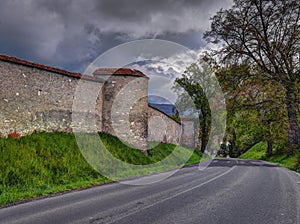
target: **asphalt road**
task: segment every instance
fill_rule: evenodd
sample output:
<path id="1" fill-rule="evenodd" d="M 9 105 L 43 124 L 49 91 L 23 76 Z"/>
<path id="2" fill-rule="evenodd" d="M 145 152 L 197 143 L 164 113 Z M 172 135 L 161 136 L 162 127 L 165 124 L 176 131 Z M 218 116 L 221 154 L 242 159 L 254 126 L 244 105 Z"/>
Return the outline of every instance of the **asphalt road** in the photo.
<path id="1" fill-rule="evenodd" d="M 195 166 L 182 169 L 168 179 L 151 185 L 133 186 L 115 183 L 42 199 L 0 209 L 0 223 L 15 223 L 22 224 L 49 223 L 53 224 L 66 223 L 95 223 L 142 224 L 152 223 L 167 224 L 183 223 L 228 224 L 275 224 L 279 223 L 290 224 L 300 224 L 300 176 L 290 171 L 265 162 L 228 159 L 214 159 L 208 168 L 201 171 Z"/>

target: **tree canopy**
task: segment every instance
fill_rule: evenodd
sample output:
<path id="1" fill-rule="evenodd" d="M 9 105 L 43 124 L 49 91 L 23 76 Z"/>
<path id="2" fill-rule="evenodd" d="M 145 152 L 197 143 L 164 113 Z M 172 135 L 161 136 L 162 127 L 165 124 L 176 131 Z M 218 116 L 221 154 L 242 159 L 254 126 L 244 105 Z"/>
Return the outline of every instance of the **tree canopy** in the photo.
<path id="1" fill-rule="evenodd" d="M 225 100 L 217 79 L 213 68 L 207 63 L 201 60 L 200 60 L 187 67 L 182 77 L 176 79 L 173 87 L 178 94 L 178 98 L 176 102 L 176 106 L 183 114 L 185 116 L 187 115 L 194 118 L 197 129 L 199 129 L 195 132 L 199 134 L 198 139 L 199 145 L 202 152 L 215 153 L 218 147 L 220 141 L 225 130 L 226 116 Z"/>
<path id="2" fill-rule="evenodd" d="M 290 153 L 296 148 L 300 149 L 300 140 L 299 127 L 297 113 L 297 96 L 297 84 L 300 79 L 300 0 L 234 0 L 234 5 L 229 9 L 224 10 L 220 9 L 212 19 L 211 29 L 206 32 L 204 36 L 208 42 L 219 44 L 220 48 L 212 53 L 209 57 L 218 61 L 218 63 L 225 66 L 229 64 L 247 65 L 258 74 L 262 74 L 264 78 L 275 82 L 283 87 L 285 92 L 284 101 L 287 109 L 289 126 L 288 129 L 288 138 Z M 248 80 L 249 76 L 245 75 L 241 78 Z"/>

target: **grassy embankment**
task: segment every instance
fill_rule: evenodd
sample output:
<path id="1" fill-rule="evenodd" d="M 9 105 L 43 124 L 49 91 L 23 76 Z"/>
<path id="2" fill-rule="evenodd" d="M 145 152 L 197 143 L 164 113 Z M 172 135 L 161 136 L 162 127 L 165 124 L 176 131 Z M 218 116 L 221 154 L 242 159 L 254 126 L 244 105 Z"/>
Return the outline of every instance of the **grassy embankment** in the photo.
<path id="1" fill-rule="evenodd" d="M 29 136 L 18 138 L 14 138 L 10 137 L 6 139 L 0 138 L 0 205 L 31 198 L 72 189 L 86 187 L 111 182 L 108 178 L 102 176 L 91 167 L 85 160 L 78 147 L 77 143 L 73 134 L 61 133 L 36 133 Z M 105 134 L 100 134 L 103 144 L 115 157 L 132 164 L 152 164 L 161 160 L 171 154 L 175 147 L 174 145 L 161 143 L 148 151 L 148 157 L 140 151 L 127 146 L 120 142 L 118 138 Z M 169 164 L 153 169 L 140 170 L 136 172 L 124 172 L 124 178 L 170 169 L 182 164 L 179 158 L 184 155 L 191 153 L 190 149 L 181 148 L 180 152 L 173 156 Z M 89 134 L 89 145 L 96 153 L 99 146 L 99 135 L 94 135 L 95 138 L 90 138 Z M 201 154 L 197 149 L 186 163 L 186 165 L 196 163 L 201 160 Z M 96 161 L 102 155 L 97 153 L 92 155 Z"/>
<path id="2" fill-rule="evenodd" d="M 250 149 L 239 157 L 239 158 L 244 159 L 258 160 L 262 160 L 274 163 L 292 170 L 296 171 L 300 174 L 300 166 L 297 162 L 299 155 L 297 152 L 289 156 L 281 152 L 282 153 L 277 153 L 275 152 L 273 156 L 268 157 L 266 156 L 267 148 L 267 143 L 265 142 L 259 142 L 259 143 L 255 145 Z"/>

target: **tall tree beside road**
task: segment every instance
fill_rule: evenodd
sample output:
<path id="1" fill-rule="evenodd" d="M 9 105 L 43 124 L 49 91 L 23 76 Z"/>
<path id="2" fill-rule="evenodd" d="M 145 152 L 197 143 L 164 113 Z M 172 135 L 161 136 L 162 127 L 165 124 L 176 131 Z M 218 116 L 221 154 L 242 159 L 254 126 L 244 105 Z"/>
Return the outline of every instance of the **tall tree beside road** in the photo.
<path id="1" fill-rule="evenodd" d="M 219 138 L 222 132 L 222 109 L 219 104 L 222 102 L 223 97 L 218 90 L 219 84 L 217 78 L 215 77 L 213 68 L 208 64 L 201 60 L 200 60 L 187 67 L 182 77 L 176 79 L 173 88 L 177 92 L 178 96 L 176 107 L 178 107 L 181 112 L 190 113 L 191 116 L 195 117 L 196 113 L 198 116 L 196 120 L 199 126 L 199 140 L 201 153 L 206 150 L 210 151 L 215 149 L 212 143 L 212 138 Z M 218 116 L 214 115 L 218 113 Z"/>
<path id="2" fill-rule="evenodd" d="M 219 68 L 216 73 L 226 99 L 227 115 L 227 130 L 223 141 L 225 142 L 233 139 L 231 138 L 233 131 L 237 131 L 238 139 L 239 143 L 243 142 L 242 140 L 241 133 L 245 136 L 251 136 L 254 138 L 245 138 L 251 141 L 245 141 L 246 147 L 252 145 L 258 141 L 267 141 L 269 146 L 267 155 L 272 155 L 273 151 L 272 146 L 276 140 L 276 144 L 287 139 L 287 119 L 286 107 L 284 103 L 285 93 L 284 88 L 275 81 L 266 78 L 263 72 L 258 72 L 249 66 L 247 65 L 237 65 L 233 64 L 224 68 Z M 239 149 L 243 151 L 245 150 L 245 144 L 236 144 Z"/>
<path id="3" fill-rule="evenodd" d="M 220 9 L 212 19 L 211 29 L 205 33 L 204 37 L 209 42 L 221 45 L 220 49 L 215 51 L 212 56 L 216 56 L 219 63 L 224 64 L 230 63 L 241 64 L 247 64 L 259 70 L 264 74 L 265 78 L 276 82 L 284 87 L 285 91 L 285 102 L 288 114 L 289 129 L 288 132 L 288 145 L 290 153 L 300 148 L 300 142 L 299 125 L 297 115 L 297 84 L 300 80 L 300 0 L 234 0 L 234 4 L 231 9 L 224 10 Z"/>
<path id="4" fill-rule="evenodd" d="M 193 113 L 198 112 L 199 116 L 199 123 L 200 127 L 199 134 L 199 139 L 201 143 L 200 149 L 203 153 L 208 143 L 211 126 L 211 113 L 208 100 L 206 96 L 206 92 L 204 88 L 208 86 L 203 85 L 206 80 L 208 72 L 208 67 L 207 66 L 203 72 L 196 63 L 192 63 L 186 70 L 182 77 L 175 80 L 175 84 L 174 88 L 178 90 L 182 87 L 185 91 L 180 94 L 176 104 L 180 106 L 182 111 L 191 109 L 189 102 L 188 104 L 189 99 L 193 101 L 192 103 L 194 104 L 197 111 L 190 111 Z"/>

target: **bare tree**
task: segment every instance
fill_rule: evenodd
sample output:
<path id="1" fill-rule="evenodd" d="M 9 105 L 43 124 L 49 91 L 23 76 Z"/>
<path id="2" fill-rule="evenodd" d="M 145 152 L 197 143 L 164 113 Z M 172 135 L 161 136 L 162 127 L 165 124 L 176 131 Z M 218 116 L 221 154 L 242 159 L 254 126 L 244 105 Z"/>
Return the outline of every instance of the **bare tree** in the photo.
<path id="1" fill-rule="evenodd" d="M 208 42 L 221 44 L 221 48 L 215 52 L 221 63 L 226 63 L 230 62 L 239 63 L 246 63 L 260 69 L 266 77 L 277 82 L 283 86 L 285 90 L 285 102 L 288 110 L 289 126 L 288 134 L 289 152 L 293 152 L 295 148 L 300 148 L 300 142 L 299 127 L 297 115 L 297 83 L 300 79 L 300 0 L 234 0 L 234 4 L 231 9 L 226 10 L 220 9 L 212 19 L 211 29 L 205 33 L 204 37 Z"/>

